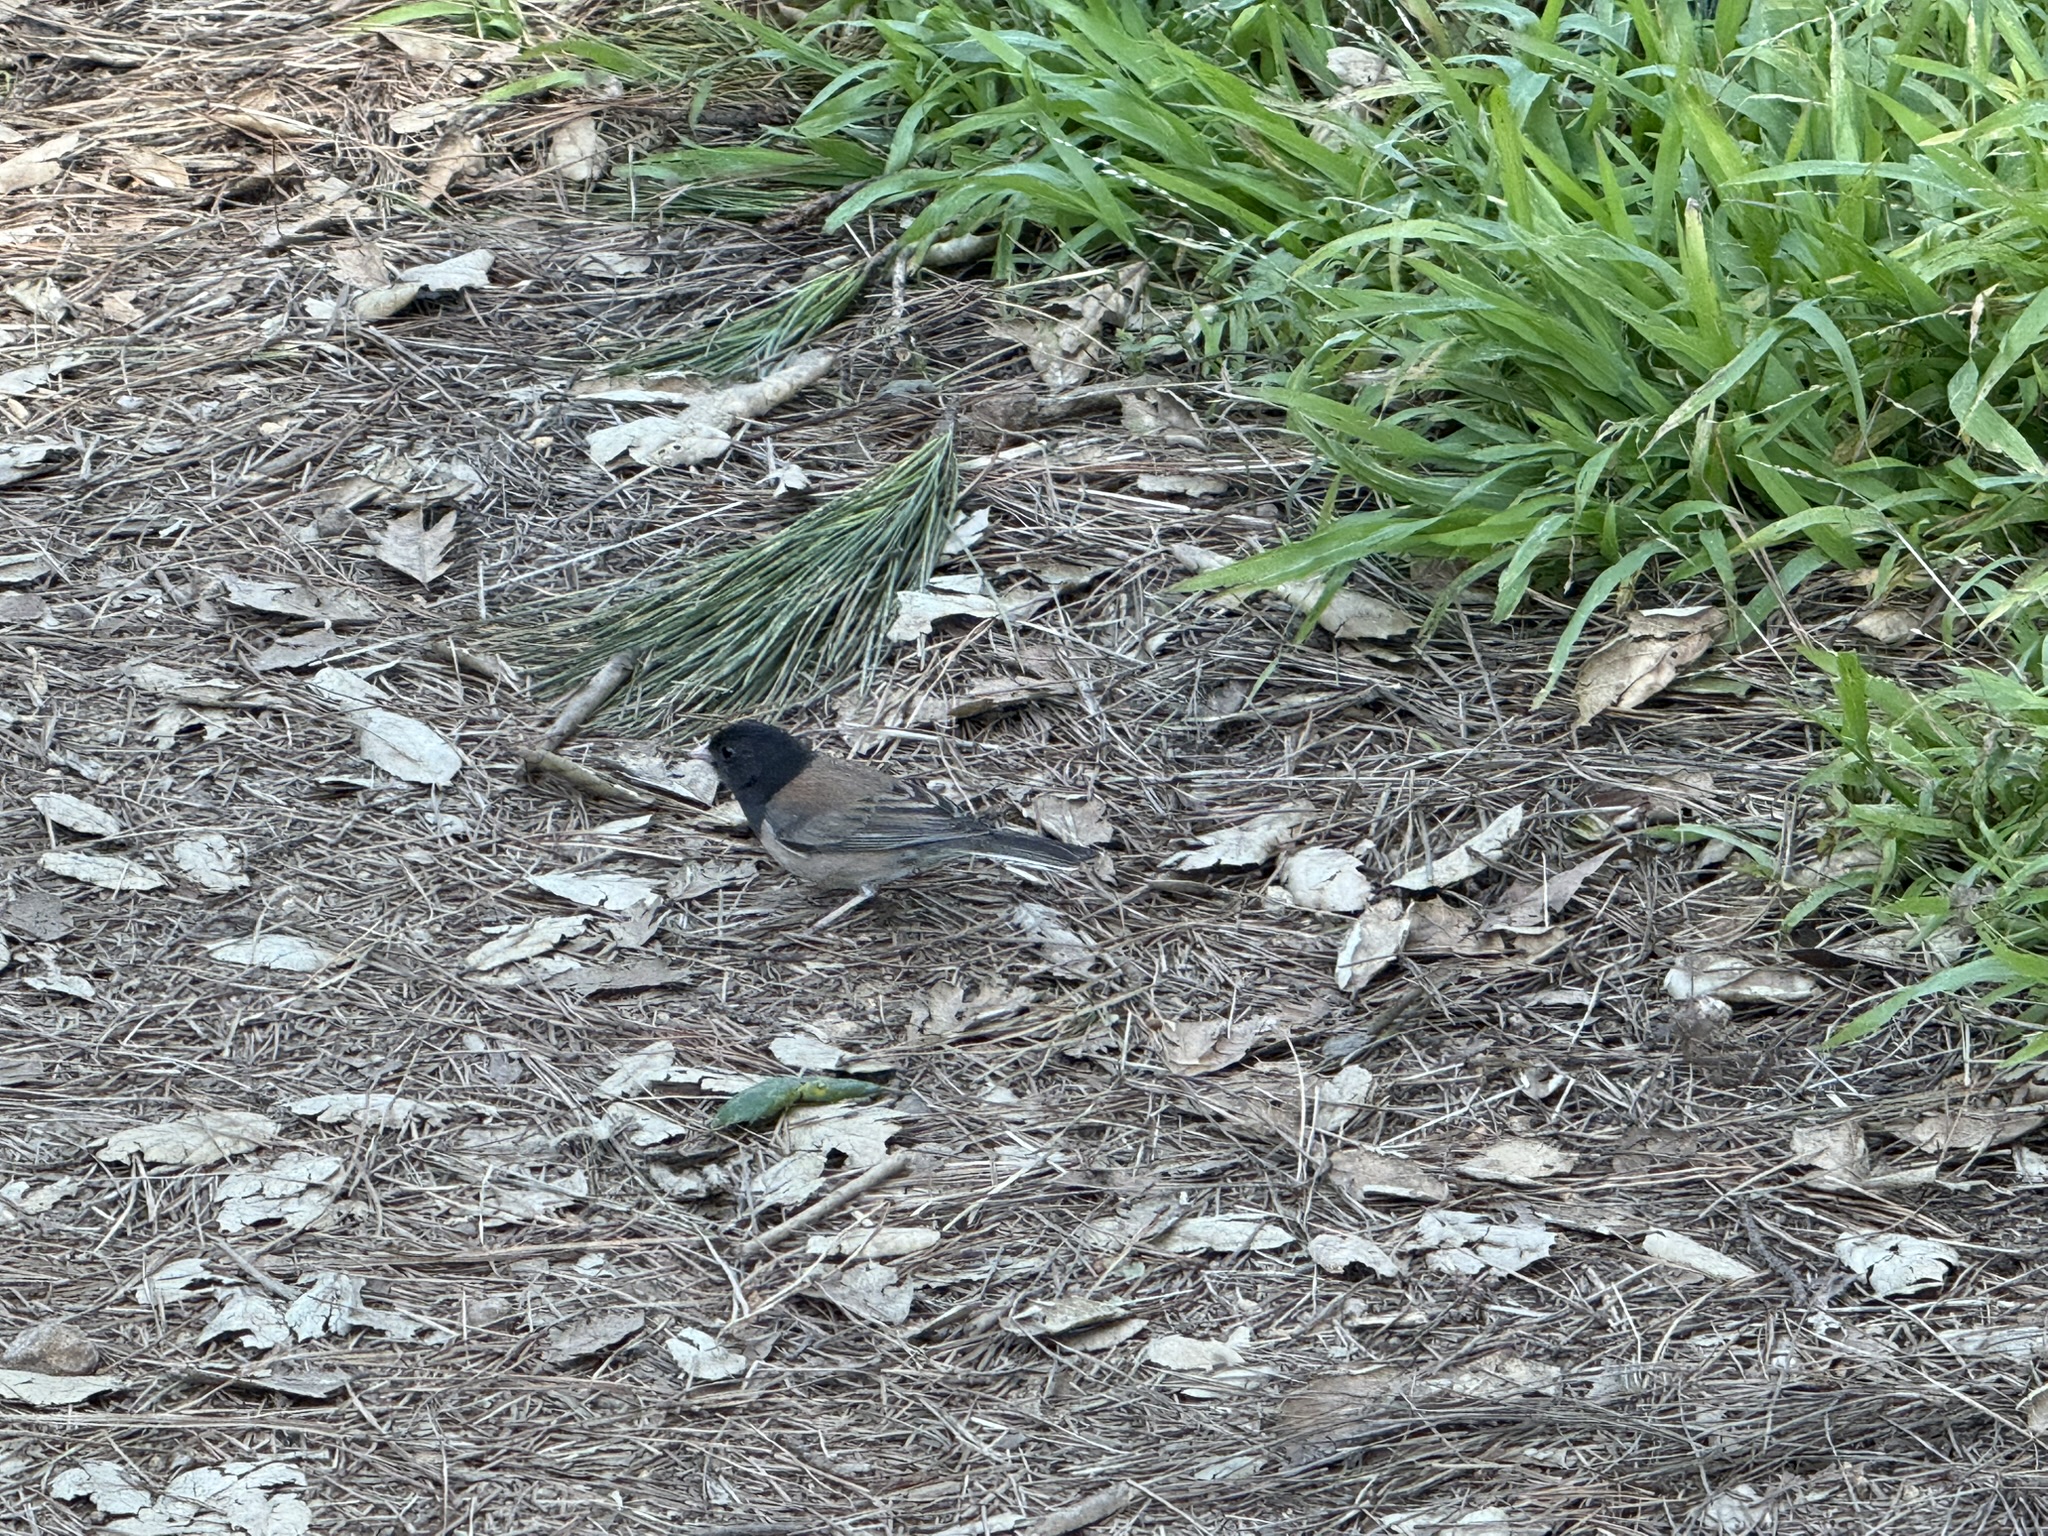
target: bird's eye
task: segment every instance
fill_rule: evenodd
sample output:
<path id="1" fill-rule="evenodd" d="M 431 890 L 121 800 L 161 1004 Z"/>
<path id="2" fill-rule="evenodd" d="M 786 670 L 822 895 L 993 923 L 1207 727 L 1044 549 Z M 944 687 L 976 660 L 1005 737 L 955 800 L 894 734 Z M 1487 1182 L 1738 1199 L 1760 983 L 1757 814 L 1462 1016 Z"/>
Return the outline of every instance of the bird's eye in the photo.
<path id="1" fill-rule="evenodd" d="M 729 760 L 733 757 L 733 749 L 729 745 L 720 747 L 719 751 L 722 758 Z"/>

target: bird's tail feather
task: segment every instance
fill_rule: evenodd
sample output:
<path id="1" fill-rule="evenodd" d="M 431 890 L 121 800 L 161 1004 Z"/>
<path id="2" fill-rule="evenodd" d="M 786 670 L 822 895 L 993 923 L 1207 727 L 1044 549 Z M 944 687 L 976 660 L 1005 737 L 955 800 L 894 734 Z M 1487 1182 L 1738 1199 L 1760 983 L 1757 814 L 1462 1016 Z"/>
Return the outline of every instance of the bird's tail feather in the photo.
<path id="1" fill-rule="evenodd" d="M 1091 863 L 1096 856 L 1096 851 L 1072 846 L 1033 834 L 997 829 L 979 835 L 961 851 L 1005 862 L 1055 870 L 1073 869 Z"/>

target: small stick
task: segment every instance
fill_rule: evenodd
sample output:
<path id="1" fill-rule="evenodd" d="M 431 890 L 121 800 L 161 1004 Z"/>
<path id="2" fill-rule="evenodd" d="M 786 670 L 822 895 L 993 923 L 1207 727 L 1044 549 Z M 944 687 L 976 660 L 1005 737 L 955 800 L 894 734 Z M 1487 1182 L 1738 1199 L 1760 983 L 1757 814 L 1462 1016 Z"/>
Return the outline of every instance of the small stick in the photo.
<path id="1" fill-rule="evenodd" d="M 638 809 L 650 808 L 658 803 L 654 798 L 635 788 L 621 785 L 551 751 L 521 751 L 519 761 L 531 772 L 552 775 L 578 791 L 593 798 Z"/>
<path id="2" fill-rule="evenodd" d="M 539 740 L 539 751 L 551 754 L 575 735 L 632 676 L 641 659 L 641 651 L 629 649 L 613 656 L 567 700 L 556 719 Z"/>
<path id="3" fill-rule="evenodd" d="M 429 641 L 424 652 L 429 658 L 447 663 L 461 672 L 472 673 L 507 686 L 520 687 L 524 681 L 511 665 L 495 655 L 476 652 L 460 646 L 445 636 Z"/>
<path id="4" fill-rule="evenodd" d="M 910 1166 L 912 1159 L 906 1152 L 892 1155 L 849 1182 L 803 1210 L 741 1245 L 740 1252 L 747 1255 L 763 1252 L 783 1239 L 804 1231 L 876 1187 L 903 1172 Z"/>

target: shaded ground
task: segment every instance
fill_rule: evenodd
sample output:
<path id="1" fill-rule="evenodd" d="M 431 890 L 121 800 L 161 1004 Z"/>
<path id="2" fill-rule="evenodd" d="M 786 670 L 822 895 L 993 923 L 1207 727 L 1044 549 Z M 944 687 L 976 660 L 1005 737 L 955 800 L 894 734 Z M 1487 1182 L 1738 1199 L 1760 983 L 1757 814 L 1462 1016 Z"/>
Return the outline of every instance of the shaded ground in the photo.
<path id="1" fill-rule="evenodd" d="M 448 206 L 410 212 L 436 135 L 393 136 L 391 111 L 475 90 L 490 60 L 424 57 L 265 10 L 126 5 L 0 11 L 14 69 L 0 156 L 79 131 L 61 178 L 0 194 L 5 280 L 58 283 L 66 318 L 0 312 L 8 369 L 70 355 L 70 371 L 18 391 L 2 443 L 52 445 L 0 498 L 5 556 L 43 552 L 51 569 L 0 594 L 9 823 L 0 865 L 13 965 L 0 978 L 0 1333 L 67 1319 L 93 1338 L 116 1385 L 73 1407 L 0 1403 L 0 1506 L 11 1529 L 83 1532 L 109 1519 L 58 1485 L 98 1460 L 154 1493 L 191 1468 L 280 1463 L 304 1477 L 314 1531 L 1007 1531 L 1080 1504 L 1103 1531 L 2004 1531 L 2040 1525 L 2048 1490 L 2028 1420 L 2043 1332 L 2040 1201 L 1996 1132 L 1926 1131 L 1929 1116 L 2026 1104 L 2032 1086 L 1971 1090 L 1964 1030 L 1930 1013 L 1858 1050 L 1818 1054 L 1820 1036 L 1886 981 L 1830 931 L 1774 948 L 1787 902 L 1706 845 L 1586 827 L 1587 812 L 1658 795 L 1687 820 L 1743 827 L 1797 865 L 1815 860 L 1808 731 L 1754 695 L 1686 693 L 1575 733 L 1557 703 L 1533 708 L 1555 629 L 1455 617 L 1428 644 L 1284 643 L 1288 614 L 1176 598 L 1176 541 L 1234 554 L 1299 525 L 1320 499 L 1296 450 L 1245 406 L 1194 388 L 1208 448 L 1135 447 L 1112 410 L 1019 439 L 975 429 L 968 507 L 991 511 L 973 566 L 1050 602 L 1009 624 L 948 624 L 810 727 L 1021 819 L 1043 791 L 1094 798 L 1116 833 L 1105 886 L 939 878 L 889 895 L 835 929 L 716 812 L 666 805 L 645 824 L 517 769 L 551 706 L 431 657 L 436 636 L 686 541 L 714 548 L 786 517 L 753 441 L 707 472 L 603 473 L 581 446 L 615 411 L 566 392 L 594 351 L 792 277 L 834 244 L 698 223 L 635 226 L 579 208 L 534 158 L 569 108 L 528 103 L 479 125 L 490 167 Z M 1513 882 L 1616 848 L 1546 934 L 1468 934 L 1465 954 L 1412 952 L 1352 995 L 1330 985 L 1345 921 L 1270 905 L 1266 869 L 1166 869 L 1192 836 L 1297 806 L 1300 844 L 1355 850 L 1377 886 L 1520 804 L 1528 821 L 1506 864 L 1451 893 L 1451 909 L 1500 912 Z M 775 415 L 775 448 L 829 492 L 904 449 L 945 412 L 1032 386 L 981 282 L 927 277 L 862 311 L 838 375 Z M 316 663 L 372 670 L 390 705 L 456 743 L 467 764 L 440 790 L 375 771 L 305 665 L 256 668 L 291 623 L 234 606 L 217 573 L 305 582 L 373 613 Z M 882 1110 L 810 1111 L 771 1137 L 712 1139 L 717 1074 L 762 1075 L 836 1050 L 895 1069 Z M 476 470 L 446 577 L 423 589 L 365 553 L 396 508 L 350 480 L 397 454 Z M 582 971 L 466 970 L 463 958 L 510 925 L 574 913 L 529 876 L 596 868 L 661 884 L 658 912 L 595 917 L 560 949 Z M 368 241 L 392 268 L 490 248 L 492 281 L 375 326 L 316 318 Z M 1684 1011 L 1663 990 L 1675 957 L 1711 949 L 1818 969 L 1808 1001 Z M 95 1141 L 196 1110 L 267 1116 L 270 1143 L 197 1168 L 95 1158 Z M 1844 1232 L 1945 1240 L 1958 1257 L 1942 1285 L 1880 1301 L 1835 1259 Z M 259 1348 L 207 1330 L 225 1305 L 297 1303 L 355 1278 L 367 1311 Z M 1447 1209 L 1550 1241 L 1516 1273 L 1424 1251 Z M 306 1231 L 256 1218 L 226 1179 L 320 1157 Z M 310 976 L 220 964 L 203 946 L 264 933 L 308 939 L 340 958 Z M 852 1206 L 762 1250 L 746 1243 L 892 1151 L 909 1163 Z M 170 883 L 113 894 L 44 869 L 47 849 L 122 854 Z M 1793 1133 L 1866 1126 L 1875 1173 L 1817 1177 Z M 210 893 L 179 873 L 173 845 L 216 835 L 241 854 L 248 885 Z M 125 824 L 101 843 L 48 826 L 28 794 L 85 798 Z M 1683 1233 L 1752 1273 L 1715 1282 L 1644 1252 L 1653 1232 Z M 1212 504 L 1138 492 L 1141 469 L 1222 472 L 1232 490 Z M 1520 1186 L 1472 1159 L 1510 1137 L 1562 1154 Z M 807 1247 L 873 1226 L 914 1231 L 877 1260 Z M 597 734 L 573 749 L 593 764 L 689 746 Z M 630 99 L 606 110 L 614 145 L 673 131 Z M 1412 1158 L 1407 1199 L 1360 1171 L 1361 1149 Z M 1315 1249 L 1329 1233 L 1372 1239 L 1405 1273 Z M 976 683 L 1032 695 L 1023 707 L 951 718 Z M 1855 595 L 1816 589 L 1798 621 L 1837 624 Z M 1021 898 L 1070 932 L 1064 949 L 1016 923 Z M 593 251 L 650 257 L 645 272 L 593 276 Z M 663 986 L 597 990 L 651 960 Z"/>

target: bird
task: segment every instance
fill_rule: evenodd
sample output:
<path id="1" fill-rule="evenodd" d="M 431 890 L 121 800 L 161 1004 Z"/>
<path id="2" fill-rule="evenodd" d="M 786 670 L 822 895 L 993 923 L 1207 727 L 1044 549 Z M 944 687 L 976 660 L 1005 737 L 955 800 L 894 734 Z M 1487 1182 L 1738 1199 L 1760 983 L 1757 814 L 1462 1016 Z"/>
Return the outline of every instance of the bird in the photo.
<path id="1" fill-rule="evenodd" d="M 734 797 L 763 847 L 778 864 L 804 881 L 827 890 L 853 890 L 856 894 L 813 926 L 823 929 L 873 896 L 878 886 L 959 858 L 981 858 L 1045 870 L 1071 870 L 1094 862 L 1094 852 L 1011 829 L 961 808 L 930 791 L 870 768 L 814 750 L 798 737 L 774 725 L 751 719 L 723 725 L 695 755 L 708 763 Z"/>

